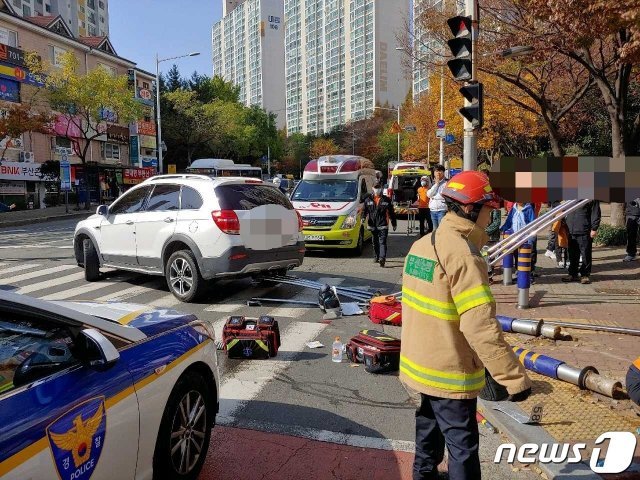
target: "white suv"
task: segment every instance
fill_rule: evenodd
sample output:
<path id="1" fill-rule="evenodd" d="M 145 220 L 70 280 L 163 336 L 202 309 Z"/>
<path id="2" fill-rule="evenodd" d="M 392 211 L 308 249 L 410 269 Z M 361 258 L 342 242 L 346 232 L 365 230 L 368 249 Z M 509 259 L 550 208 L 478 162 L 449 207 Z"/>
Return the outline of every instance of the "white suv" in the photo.
<path id="1" fill-rule="evenodd" d="M 181 301 L 188 302 L 194 300 L 202 290 L 205 280 L 239 276 L 258 275 L 265 272 L 283 273 L 302 264 L 305 250 L 301 219 L 286 196 L 273 185 L 256 179 L 240 178 L 213 178 L 203 175 L 160 175 L 149 179 L 128 191 L 109 206 L 101 205 L 95 214 L 77 224 L 74 239 L 74 248 L 77 264 L 85 269 L 85 277 L 89 282 L 100 279 L 100 266 L 156 275 L 164 275 L 170 290 Z"/>

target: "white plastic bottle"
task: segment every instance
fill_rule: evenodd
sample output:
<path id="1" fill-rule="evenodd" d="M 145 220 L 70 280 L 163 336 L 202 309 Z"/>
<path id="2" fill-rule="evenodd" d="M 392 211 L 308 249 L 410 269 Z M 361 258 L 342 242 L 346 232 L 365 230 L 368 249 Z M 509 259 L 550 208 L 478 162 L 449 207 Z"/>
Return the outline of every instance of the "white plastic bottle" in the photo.
<path id="1" fill-rule="evenodd" d="M 343 345 L 340 340 L 340 337 L 335 337 L 335 340 L 332 345 L 332 361 L 338 363 L 342 362 Z"/>

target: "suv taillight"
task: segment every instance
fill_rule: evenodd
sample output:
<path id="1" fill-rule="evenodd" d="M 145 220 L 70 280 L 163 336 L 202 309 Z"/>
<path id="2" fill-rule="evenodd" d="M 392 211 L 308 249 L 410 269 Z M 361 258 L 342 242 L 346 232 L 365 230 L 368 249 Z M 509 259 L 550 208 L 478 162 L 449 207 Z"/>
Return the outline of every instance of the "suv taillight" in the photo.
<path id="1" fill-rule="evenodd" d="M 300 213 L 296 210 L 296 213 L 298 218 L 299 232 L 302 232 L 304 225 L 302 217 Z"/>
<path id="2" fill-rule="evenodd" d="M 220 210 L 212 212 L 212 217 L 214 221 L 220 230 L 226 234 L 237 235 L 240 233 L 240 223 L 235 211 L 231 210 Z"/>

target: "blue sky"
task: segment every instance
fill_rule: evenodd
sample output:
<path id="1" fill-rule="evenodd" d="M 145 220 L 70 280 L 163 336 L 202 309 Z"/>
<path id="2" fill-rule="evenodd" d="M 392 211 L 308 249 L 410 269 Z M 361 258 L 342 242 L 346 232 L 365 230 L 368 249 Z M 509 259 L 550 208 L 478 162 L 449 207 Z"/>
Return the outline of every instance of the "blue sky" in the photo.
<path id="1" fill-rule="evenodd" d="M 211 27 L 222 15 L 221 0 L 109 0 L 110 39 L 118 55 L 137 63 L 139 68 L 155 73 L 155 57 L 157 52 L 161 58 L 176 56 L 199 50 L 199 56 L 180 59 L 175 62 L 183 76 L 190 76 L 193 71 L 211 76 L 212 72 L 211 49 Z M 168 61 L 160 64 L 161 71 L 167 72 L 175 61 Z"/>

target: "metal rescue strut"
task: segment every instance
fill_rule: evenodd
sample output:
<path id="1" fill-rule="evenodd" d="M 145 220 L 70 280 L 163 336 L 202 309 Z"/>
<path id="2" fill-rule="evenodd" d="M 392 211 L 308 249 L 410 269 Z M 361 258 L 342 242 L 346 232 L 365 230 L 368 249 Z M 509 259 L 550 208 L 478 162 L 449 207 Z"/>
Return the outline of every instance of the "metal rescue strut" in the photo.
<path id="1" fill-rule="evenodd" d="M 560 220 L 565 217 L 570 213 L 580 208 L 589 202 L 589 198 L 582 200 L 570 200 L 553 208 L 518 231 L 490 247 L 484 250 L 486 260 L 489 265 L 495 265 L 506 256 L 511 254 L 529 238 L 549 227 L 556 221 Z"/>
<path id="2" fill-rule="evenodd" d="M 621 391 L 622 387 L 620 382 L 602 376 L 598 374 L 598 370 L 592 366 L 588 366 L 581 369 L 568 365 L 560 360 L 518 347 L 513 346 L 513 350 L 520 361 L 527 369 L 548 377 L 570 383 L 584 389 L 599 393 L 608 397 L 614 398 L 615 394 Z"/>
<path id="3" fill-rule="evenodd" d="M 546 325 L 543 320 L 525 319 L 518 319 L 500 315 L 495 316 L 501 325 L 503 331 L 509 333 L 519 333 L 538 337 L 540 336 L 552 339 L 556 339 L 560 336 L 561 326 L 554 326 Z"/>

